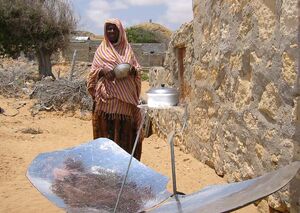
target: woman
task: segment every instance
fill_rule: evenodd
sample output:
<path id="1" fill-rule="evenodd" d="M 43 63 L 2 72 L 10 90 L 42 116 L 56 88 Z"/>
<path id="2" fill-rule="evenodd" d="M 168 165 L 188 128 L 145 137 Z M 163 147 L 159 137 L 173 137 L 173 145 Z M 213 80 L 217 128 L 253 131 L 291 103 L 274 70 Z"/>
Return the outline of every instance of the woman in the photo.
<path id="1" fill-rule="evenodd" d="M 104 39 L 98 48 L 95 54 L 90 74 L 89 73 L 87 85 L 88 90 L 94 101 L 93 114 L 93 129 L 94 139 L 101 137 L 109 138 L 117 143 L 118 145 L 131 154 L 136 136 L 138 130 L 141 122 L 141 114 L 139 108 L 137 106 L 141 90 L 141 79 L 138 70 L 140 66 L 137 61 L 129 43 L 128 43 L 125 31 L 119 19 L 108 19 L 104 25 Z M 121 63 L 130 63 L 132 66 L 129 76 L 121 79 L 116 79 L 113 70 L 114 67 Z M 142 147 L 142 137 L 140 137 L 134 155 L 136 159 L 140 160 Z"/>

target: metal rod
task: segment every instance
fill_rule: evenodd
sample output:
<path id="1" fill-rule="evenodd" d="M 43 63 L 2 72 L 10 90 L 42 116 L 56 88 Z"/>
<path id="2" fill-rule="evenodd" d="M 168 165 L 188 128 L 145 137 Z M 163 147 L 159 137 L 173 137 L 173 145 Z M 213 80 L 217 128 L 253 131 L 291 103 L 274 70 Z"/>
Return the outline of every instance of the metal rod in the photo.
<path id="1" fill-rule="evenodd" d="M 177 196 L 177 191 L 176 176 L 175 159 L 174 149 L 174 145 L 173 141 L 175 133 L 174 129 L 171 133 L 169 133 L 168 137 L 168 141 L 170 145 L 171 162 L 172 168 L 172 177 L 173 189 L 173 193 L 176 199 L 178 199 Z"/>
<path id="2" fill-rule="evenodd" d="M 146 113 L 144 110 L 144 114 L 139 128 L 137 134 L 135 141 L 130 158 L 127 169 L 126 174 L 124 178 L 122 183 L 121 188 L 118 195 L 116 204 L 113 212 L 116 213 L 119 202 L 121 197 L 126 180 L 129 172 L 130 167 L 132 160 L 136 147 L 141 131 L 145 120 Z"/>

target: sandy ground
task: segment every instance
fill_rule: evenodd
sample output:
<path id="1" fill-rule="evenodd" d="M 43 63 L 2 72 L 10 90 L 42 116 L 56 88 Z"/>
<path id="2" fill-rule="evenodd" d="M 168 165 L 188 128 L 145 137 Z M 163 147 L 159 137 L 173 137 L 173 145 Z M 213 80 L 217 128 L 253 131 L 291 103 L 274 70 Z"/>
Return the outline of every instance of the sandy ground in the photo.
<path id="1" fill-rule="evenodd" d="M 30 107 L 34 101 L 27 99 L 6 99 L 0 95 L 0 105 L 8 116 L 0 115 L 0 212 L 7 213 L 33 213 L 37 212 L 50 213 L 63 212 L 39 193 L 30 183 L 25 175 L 28 167 L 31 162 L 39 153 L 48 152 L 75 146 L 88 141 L 92 139 L 92 134 L 91 121 L 79 119 L 78 116 L 62 115 L 58 113 L 50 112 L 41 112 L 33 117 L 30 113 Z M 178 190 L 187 194 L 197 191 L 205 186 L 225 182 L 222 178 L 218 177 L 212 169 L 196 160 L 191 155 L 182 153 L 175 147 L 177 182 L 177 186 Z M 167 143 L 153 135 L 143 141 L 142 163 L 171 178 L 171 173 L 169 147 Z M 255 213 L 259 211 L 253 204 L 235 212 L 246 213 Z M 36 130 L 40 130 L 41 134 L 22 133 L 29 128 Z M 168 186 L 168 190 L 172 191 L 171 180 Z"/>

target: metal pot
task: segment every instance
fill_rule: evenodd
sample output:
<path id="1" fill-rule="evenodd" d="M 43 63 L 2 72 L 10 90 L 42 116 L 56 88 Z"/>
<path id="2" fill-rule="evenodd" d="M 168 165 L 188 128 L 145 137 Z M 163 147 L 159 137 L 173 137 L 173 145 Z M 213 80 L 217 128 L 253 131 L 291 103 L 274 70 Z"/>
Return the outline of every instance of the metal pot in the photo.
<path id="1" fill-rule="evenodd" d="M 114 73 L 116 78 L 119 79 L 124 78 L 128 76 L 132 67 L 131 64 L 127 63 L 122 63 L 117 65 L 116 65 L 113 70 Z"/>
<path id="2" fill-rule="evenodd" d="M 179 101 L 178 100 L 179 97 L 178 92 L 176 89 L 172 88 L 158 87 L 160 88 L 153 88 L 146 92 L 147 96 L 147 102 L 149 107 L 156 107 L 173 106 L 177 105 Z"/>

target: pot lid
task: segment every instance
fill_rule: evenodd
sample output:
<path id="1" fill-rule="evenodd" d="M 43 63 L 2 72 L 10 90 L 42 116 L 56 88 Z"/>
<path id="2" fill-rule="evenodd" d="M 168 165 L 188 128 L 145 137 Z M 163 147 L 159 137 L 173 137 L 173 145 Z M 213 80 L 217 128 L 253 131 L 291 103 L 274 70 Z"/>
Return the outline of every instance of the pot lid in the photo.
<path id="1" fill-rule="evenodd" d="M 157 87 L 159 88 L 153 88 L 149 89 L 146 93 L 151 94 L 173 94 L 175 95 L 176 94 L 177 96 L 178 92 L 175 88 Z"/>

